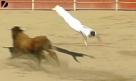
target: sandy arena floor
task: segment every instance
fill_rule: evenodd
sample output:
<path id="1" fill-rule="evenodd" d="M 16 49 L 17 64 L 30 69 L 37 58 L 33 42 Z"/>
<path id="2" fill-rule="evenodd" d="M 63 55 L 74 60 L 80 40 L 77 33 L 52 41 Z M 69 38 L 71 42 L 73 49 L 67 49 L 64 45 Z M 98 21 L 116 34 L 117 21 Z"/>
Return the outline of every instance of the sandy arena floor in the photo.
<path id="1" fill-rule="evenodd" d="M 85 48 L 81 35 L 69 28 L 67 24 L 63 21 L 64 20 L 55 13 L 57 12 L 49 11 L 30 11 L 25 10 L 23 11 L 15 10 L 7 11 L 9 10 L 4 11 L 0 10 L 0 41 L 1 39 L 0 46 L 0 81 L 136 81 L 136 11 L 117 11 L 119 12 L 111 11 L 77 11 L 75 12 L 71 11 L 70 13 L 86 25 L 91 27 L 95 29 L 100 36 L 103 41 L 99 41 L 95 38 L 89 39 L 88 42 L 89 46 Z M 36 65 L 31 60 L 25 62 L 18 59 L 14 60 L 10 60 L 10 54 L 8 50 L 2 47 L 7 46 L 12 46 L 12 42 L 10 29 L 16 25 L 21 26 L 29 36 L 33 37 L 39 35 L 46 35 L 53 43 L 56 46 L 62 47 L 72 51 L 84 53 L 89 55 L 93 55 L 96 59 L 87 58 L 89 57 L 78 58 L 80 61 L 80 63 L 75 62 L 71 56 L 61 53 L 57 52 L 58 55 L 62 63 L 62 66 L 58 68 L 44 65 L 43 69 L 37 69 Z"/>

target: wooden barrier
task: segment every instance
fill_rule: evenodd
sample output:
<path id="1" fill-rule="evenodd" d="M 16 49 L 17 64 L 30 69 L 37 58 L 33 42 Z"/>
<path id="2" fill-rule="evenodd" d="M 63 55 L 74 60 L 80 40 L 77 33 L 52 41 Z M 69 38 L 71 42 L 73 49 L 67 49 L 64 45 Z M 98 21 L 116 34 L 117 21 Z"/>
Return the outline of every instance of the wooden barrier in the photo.
<path id="1" fill-rule="evenodd" d="M 119 9 L 122 10 L 136 10 L 136 0 L 120 0 L 118 4 L 119 4 Z"/>
<path id="2" fill-rule="evenodd" d="M 0 0 L 1 1 L 7 1 L 8 3 L 8 7 L 4 8 L 1 6 L 2 7 L 0 9 L 32 9 L 32 10 L 37 9 L 49 10 L 55 6 L 56 5 L 60 5 L 64 7 L 66 9 L 71 9 L 69 10 L 75 9 L 73 10 L 82 9 L 90 9 L 109 10 L 109 9 L 112 10 L 136 10 L 136 0 Z M 1 5 L 2 5 L 1 3 L 0 4 Z"/>

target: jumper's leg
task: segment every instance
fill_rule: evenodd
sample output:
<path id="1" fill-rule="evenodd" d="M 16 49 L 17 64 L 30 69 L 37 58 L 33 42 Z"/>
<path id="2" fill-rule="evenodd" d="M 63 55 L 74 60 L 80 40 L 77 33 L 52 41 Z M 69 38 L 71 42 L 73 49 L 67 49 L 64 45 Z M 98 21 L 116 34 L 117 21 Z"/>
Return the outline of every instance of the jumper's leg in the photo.
<path id="1" fill-rule="evenodd" d="M 86 47 L 88 46 L 87 41 L 87 37 L 81 32 L 80 32 L 82 35 L 84 43 Z"/>

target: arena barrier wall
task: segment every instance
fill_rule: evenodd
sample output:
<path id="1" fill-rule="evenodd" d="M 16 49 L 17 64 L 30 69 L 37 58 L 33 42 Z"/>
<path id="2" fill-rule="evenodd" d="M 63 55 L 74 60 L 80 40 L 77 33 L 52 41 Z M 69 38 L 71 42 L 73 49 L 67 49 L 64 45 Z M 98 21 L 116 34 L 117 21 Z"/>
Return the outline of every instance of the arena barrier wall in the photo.
<path id="1" fill-rule="evenodd" d="M 56 5 L 60 5 L 64 7 L 65 9 L 72 10 L 77 10 L 81 9 L 83 10 L 88 9 L 103 10 L 136 10 L 136 0 L 0 0 L 0 1 L 4 1 L 8 3 L 8 6 L 7 7 L 3 7 L 3 5 L 6 5 L 1 3 L 0 2 L 1 7 L 0 9 L 30 9 L 35 10 L 39 9 L 44 10 L 50 10 Z"/>

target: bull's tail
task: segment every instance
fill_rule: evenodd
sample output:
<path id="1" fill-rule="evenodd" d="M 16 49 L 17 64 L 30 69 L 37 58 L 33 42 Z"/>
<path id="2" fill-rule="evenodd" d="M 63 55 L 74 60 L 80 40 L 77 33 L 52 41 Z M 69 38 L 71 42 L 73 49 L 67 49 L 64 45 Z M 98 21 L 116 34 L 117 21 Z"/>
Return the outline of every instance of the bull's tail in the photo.
<path id="1" fill-rule="evenodd" d="M 58 47 L 55 46 L 56 51 L 58 51 L 66 54 L 71 55 L 76 62 L 80 62 L 77 60 L 77 57 L 81 57 L 86 56 L 92 58 L 94 58 L 94 56 L 89 55 L 81 53 L 70 51 L 66 49 Z"/>

